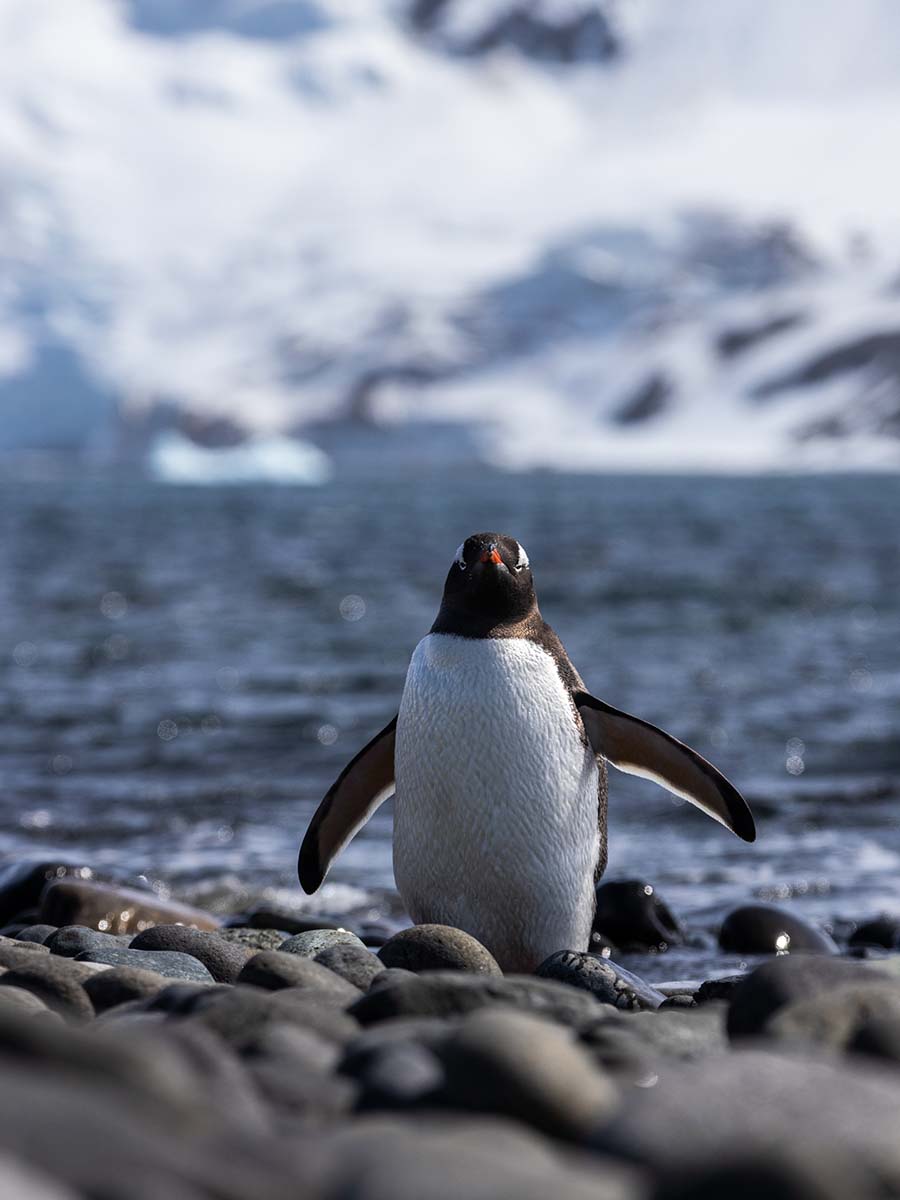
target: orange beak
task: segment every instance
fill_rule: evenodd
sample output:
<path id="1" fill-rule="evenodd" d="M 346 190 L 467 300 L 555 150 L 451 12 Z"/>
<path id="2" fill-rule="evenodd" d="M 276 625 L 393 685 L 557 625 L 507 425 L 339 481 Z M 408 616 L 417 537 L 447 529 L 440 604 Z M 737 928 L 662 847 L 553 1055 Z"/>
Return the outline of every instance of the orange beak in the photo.
<path id="1" fill-rule="evenodd" d="M 491 549 L 483 551 L 480 557 L 480 562 L 483 563 L 502 564 L 502 560 L 500 555 L 496 548 L 491 548 Z"/>

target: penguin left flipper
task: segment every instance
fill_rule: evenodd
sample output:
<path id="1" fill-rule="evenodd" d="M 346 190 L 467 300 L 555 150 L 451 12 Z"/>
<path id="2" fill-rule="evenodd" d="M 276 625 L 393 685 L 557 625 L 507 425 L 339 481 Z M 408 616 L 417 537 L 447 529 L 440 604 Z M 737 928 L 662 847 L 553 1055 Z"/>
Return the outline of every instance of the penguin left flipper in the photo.
<path id="1" fill-rule="evenodd" d="M 608 705 L 585 692 L 576 692 L 573 697 L 593 750 L 621 771 L 649 779 L 696 806 L 747 842 L 753 842 L 756 836 L 755 823 L 750 809 L 736 788 L 714 767 L 694 750 L 657 727 Z"/>
<path id="2" fill-rule="evenodd" d="M 308 828 L 299 852 L 298 873 L 301 885 L 308 894 L 314 893 L 322 883 L 333 860 L 378 808 L 393 793 L 395 778 L 394 758 L 397 716 L 348 763 L 322 800 Z"/>

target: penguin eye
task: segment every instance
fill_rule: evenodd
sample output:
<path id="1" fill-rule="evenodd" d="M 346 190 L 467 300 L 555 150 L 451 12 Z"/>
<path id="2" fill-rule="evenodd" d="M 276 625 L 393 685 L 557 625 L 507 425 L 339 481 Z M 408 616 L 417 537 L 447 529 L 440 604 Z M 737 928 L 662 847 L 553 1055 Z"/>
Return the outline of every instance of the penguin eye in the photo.
<path id="1" fill-rule="evenodd" d="M 456 552 L 454 561 L 461 571 L 465 571 L 467 567 L 464 556 L 465 543 L 461 543 Z"/>
<path id="2" fill-rule="evenodd" d="M 523 547 L 517 543 L 519 551 L 519 555 L 518 560 L 514 568 L 516 572 L 520 572 L 524 569 L 529 567 L 530 563 L 527 555 Z"/>

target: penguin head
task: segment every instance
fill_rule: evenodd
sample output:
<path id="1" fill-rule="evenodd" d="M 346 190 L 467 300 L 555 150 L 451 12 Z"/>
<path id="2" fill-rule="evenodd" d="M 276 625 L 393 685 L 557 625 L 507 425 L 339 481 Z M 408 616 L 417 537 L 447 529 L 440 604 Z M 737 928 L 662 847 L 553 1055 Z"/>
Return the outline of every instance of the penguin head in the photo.
<path id="1" fill-rule="evenodd" d="M 447 576 L 443 595 L 442 608 L 498 624 L 512 624 L 527 617 L 537 609 L 532 574 L 527 554 L 517 540 L 505 534 L 486 532 L 471 535 L 459 546 Z"/>

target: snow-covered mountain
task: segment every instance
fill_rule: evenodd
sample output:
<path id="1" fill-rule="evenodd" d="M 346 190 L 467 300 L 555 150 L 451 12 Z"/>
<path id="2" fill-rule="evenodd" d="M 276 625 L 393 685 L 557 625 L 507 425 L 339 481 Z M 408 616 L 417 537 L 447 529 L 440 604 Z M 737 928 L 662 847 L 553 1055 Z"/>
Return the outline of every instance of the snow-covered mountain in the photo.
<path id="1" fill-rule="evenodd" d="M 738 469 L 900 466 L 900 227 L 897 216 L 900 130 L 900 8 L 891 0 L 454 0 L 0 0 L 0 449 L 78 448 L 104 459 L 136 454 L 167 430 L 209 446 L 299 433 L 332 448 L 370 426 L 397 430 L 458 423 L 479 454 L 513 469 Z"/>

